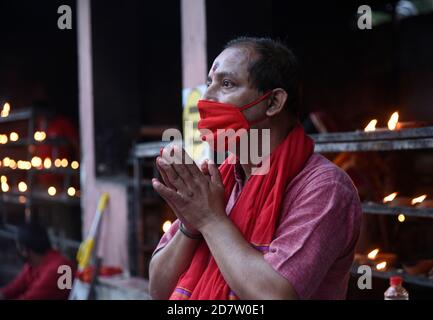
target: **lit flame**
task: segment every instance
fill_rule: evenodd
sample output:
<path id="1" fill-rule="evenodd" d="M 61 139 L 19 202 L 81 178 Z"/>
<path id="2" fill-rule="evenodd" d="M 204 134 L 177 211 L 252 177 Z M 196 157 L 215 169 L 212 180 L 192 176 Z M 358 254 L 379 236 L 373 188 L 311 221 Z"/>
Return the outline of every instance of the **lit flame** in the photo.
<path id="1" fill-rule="evenodd" d="M 11 159 L 9 157 L 5 157 L 3 160 L 3 166 L 8 167 L 9 167 Z"/>
<path id="2" fill-rule="evenodd" d="M 55 187 L 52 186 L 48 188 L 48 193 L 50 196 L 54 196 L 55 195 L 57 191 Z"/>
<path id="3" fill-rule="evenodd" d="M 47 169 L 51 168 L 52 162 L 51 164 L 51 159 L 49 158 L 45 158 L 44 162 L 43 163 L 45 169 Z"/>
<path id="4" fill-rule="evenodd" d="M 398 193 L 399 192 L 395 192 L 383 198 L 383 203 L 385 203 L 390 202 L 394 200 Z"/>
<path id="5" fill-rule="evenodd" d="M 7 101 L 3 106 L 3 110 L 1 111 L 4 111 L 8 113 L 10 112 L 10 105 Z"/>
<path id="6" fill-rule="evenodd" d="M 19 137 L 18 133 L 14 132 L 11 132 L 9 137 L 10 141 L 13 141 L 14 142 L 18 140 L 19 138 Z"/>
<path id="7" fill-rule="evenodd" d="M 379 262 L 376 266 L 377 271 L 378 270 L 382 270 L 386 268 L 387 262 L 385 261 L 380 263 Z"/>
<path id="8" fill-rule="evenodd" d="M 42 164 L 42 159 L 39 157 L 36 156 L 32 158 L 31 161 L 31 165 L 36 168 L 40 167 Z"/>
<path id="9" fill-rule="evenodd" d="M 366 126 L 364 130 L 365 132 L 374 131 L 376 130 L 376 126 L 378 121 L 376 120 L 378 119 L 375 119 L 371 120 L 367 126 Z"/>
<path id="10" fill-rule="evenodd" d="M 8 117 L 10 110 L 10 104 L 6 102 L 3 106 L 3 108 L 1 112 L 0 111 L 0 116 L 3 117 Z"/>
<path id="11" fill-rule="evenodd" d="M 0 137 L 0 144 L 6 144 L 8 142 L 8 138 L 7 135 L 5 135 L 1 134 Z"/>
<path id="12" fill-rule="evenodd" d="M 27 161 L 19 160 L 17 164 L 18 168 L 22 170 L 30 170 L 32 166 L 31 162 L 29 161 Z M 11 162 L 13 161 L 11 160 L 10 160 Z"/>
<path id="13" fill-rule="evenodd" d="M 379 249 L 378 248 L 373 250 L 369 253 L 368 253 L 367 257 L 372 260 L 374 260 L 376 257 L 379 251 Z"/>
<path id="14" fill-rule="evenodd" d="M 2 184 L 3 183 L 7 183 L 7 177 L 3 175 L 2 175 L 0 180 Z"/>
<path id="15" fill-rule="evenodd" d="M 46 136 L 46 133 L 43 131 L 36 131 L 34 134 L 34 140 L 38 141 L 42 141 L 45 140 Z"/>
<path id="16" fill-rule="evenodd" d="M 162 229 L 164 233 L 168 231 L 170 228 L 172 224 L 172 222 L 168 220 L 164 222 L 162 228 Z"/>
<path id="17" fill-rule="evenodd" d="M 72 161 L 71 166 L 71 168 L 75 170 L 79 168 L 79 162 L 77 161 Z"/>
<path id="18" fill-rule="evenodd" d="M 420 203 L 424 201 L 426 199 L 427 195 L 423 195 L 412 199 L 411 202 L 412 205 L 414 205 L 418 203 Z"/>
<path id="19" fill-rule="evenodd" d="M 11 159 L 10 162 L 10 163 L 9 167 L 14 170 L 17 169 L 17 164 L 15 160 Z"/>
<path id="20" fill-rule="evenodd" d="M 398 217 L 398 221 L 402 223 L 405 221 L 405 215 L 403 214 L 399 214 Z"/>
<path id="21" fill-rule="evenodd" d="M 72 197 L 76 194 L 76 191 L 74 187 L 69 187 L 67 191 L 68 195 Z"/>
<path id="22" fill-rule="evenodd" d="M 1 186 L 1 188 L 3 192 L 8 192 L 9 190 L 9 185 L 6 183 L 2 183 Z"/>
<path id="23" fill-rule="evenodd" d="M 57 168 L 61 167 L 62 163 L 62 160 L 60 159 L 56 159 L 54 162 L 55 167 L 57 167 Z"/>
<path id="24" fill-rule="evenodd" d="M 18 184 L 18 188 L 20 192 L 24 192 L 27 191 L 27 184 L 25 182 L 21 182 Z"/>
<path id="25" fill-rule="evenodd" d="M 391 116 L 388 122 L 388 129 L 391 130 L 395 130 L 396 127 L 398 122 L 399 117 L 399 113 L 398 112 L 394 112 Z"/>
<path id="26" fill-rule="evenodd" d="M 68 166 L 68 160 L 64 158 L 64 159 L 61 160 L 61 166 L 65 168 Z"/>

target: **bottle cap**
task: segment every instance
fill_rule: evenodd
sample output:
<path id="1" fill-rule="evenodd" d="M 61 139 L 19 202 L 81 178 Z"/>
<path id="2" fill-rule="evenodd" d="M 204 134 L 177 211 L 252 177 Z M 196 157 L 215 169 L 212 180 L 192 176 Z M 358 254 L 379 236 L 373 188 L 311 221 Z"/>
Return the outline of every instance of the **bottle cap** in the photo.
<path id="1" fill-rule="evenodd" d="M 403 279 L 399 276 L 394 276 L 390 278 L 390 285 L 393 286 L 399 286 L 403 283 Z"/>

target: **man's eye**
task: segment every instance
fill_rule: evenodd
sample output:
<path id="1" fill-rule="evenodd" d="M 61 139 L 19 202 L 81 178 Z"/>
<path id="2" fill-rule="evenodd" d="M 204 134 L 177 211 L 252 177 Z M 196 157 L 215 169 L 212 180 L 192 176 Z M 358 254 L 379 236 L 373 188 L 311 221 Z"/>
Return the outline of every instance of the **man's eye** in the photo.
<path id="1" fill-rule="evenodd" d="M 233 83 L 229 80 L 223 80 L 223 86 L 226 87 L 232 87 L 233 85 Z"/>
<path id="2" fill-rule="evenodd" d="M 212 82 L 209 80 L 206 82 L 206 86 L 209 87 L 210 86 Z"/>

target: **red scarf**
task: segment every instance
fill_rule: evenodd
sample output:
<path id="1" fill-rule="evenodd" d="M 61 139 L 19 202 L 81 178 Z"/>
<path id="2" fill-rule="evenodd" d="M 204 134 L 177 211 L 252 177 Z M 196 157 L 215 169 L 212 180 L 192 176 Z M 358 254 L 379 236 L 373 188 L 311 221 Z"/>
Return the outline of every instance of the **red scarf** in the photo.
<path id="1" fill-rule="evenodd" d="M 264 175 L 252 175 L 245 185 L 229 216 L 248 242 L 258 250 L 266 252 L 273 237 L 280 214 L 282 200 L 288 183 L 300 172 L 313 152 L 314 146 L 313 140 L 306 135 L 301 125 L 297 124 L 280 145 L 270 154 L 270 165 L 269 172 Z M 235 293 L 230 290 L 209 250 L 207 243 L 203 240 L 196 250 L 189 268 L 180 278 L 170 298 L 174 300 L 190 299 L 209 300 L 237 299 Z M 227 159 L 219 168 L 225 188 L 226 201 L 228 200 L 235 184 L 234 164 L 229 164 Z"/>

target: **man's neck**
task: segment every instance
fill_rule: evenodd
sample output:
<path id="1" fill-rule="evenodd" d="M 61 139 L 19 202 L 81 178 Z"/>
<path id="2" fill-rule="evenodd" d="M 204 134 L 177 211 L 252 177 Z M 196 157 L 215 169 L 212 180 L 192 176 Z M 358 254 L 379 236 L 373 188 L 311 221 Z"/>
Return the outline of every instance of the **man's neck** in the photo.
<path id="1" fill-rule="evenodd" d="M 298 122 L 294 121 L 288 126 L 287 125 L 282 128 L 277 129 L 273 130 L 272 128 L 270 131 L 270 153 L 271 153 L 281 144 L 297 123 Z M 245 164 L 241 164 L 241 166 L 245 174 L 244 177 L 244 182 L 245 182 L 250 178 L 252 170 L 256 165 L 251 163 L 247 163 Z"/>

